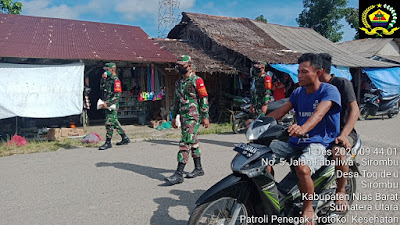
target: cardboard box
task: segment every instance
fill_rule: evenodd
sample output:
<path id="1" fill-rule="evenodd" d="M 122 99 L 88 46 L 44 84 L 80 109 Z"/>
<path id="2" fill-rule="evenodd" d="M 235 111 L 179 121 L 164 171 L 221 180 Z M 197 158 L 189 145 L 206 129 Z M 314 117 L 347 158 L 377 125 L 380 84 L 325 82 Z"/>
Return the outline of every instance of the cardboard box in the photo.
<path id="1" fill-rule="evenodd" d="M 83 136 L 85 133 L 86 132 L 82 129 L 84 128 L 61 128 L 61 137 L 76 136 Z"/>
<path id="2" fill-rule="evenodd" d="M 157 128 L 161 123 L 160 122 L 162 121 L 153 120 L 151 121 L 150 122 L 151 125 L 149 126 L 152 128 Z"/>
<path id="3" fill-rule="evenodd" d="M 53 141 L 58 140 L 56 141 L 62 140 L 70 136 L 82 136 L 86 133 L 85 132 L 83 128 L 51 128 L 48 132 L 47 139 Z"/>
<path id="4" fill-rule="evenodd" d="M 49 129 L 49 130 L 47 134 L 47 139 L 51 141 L 57 141 L 62 140 L 66 137 L 61 137 L 61 128 L 53 128 Z"/>

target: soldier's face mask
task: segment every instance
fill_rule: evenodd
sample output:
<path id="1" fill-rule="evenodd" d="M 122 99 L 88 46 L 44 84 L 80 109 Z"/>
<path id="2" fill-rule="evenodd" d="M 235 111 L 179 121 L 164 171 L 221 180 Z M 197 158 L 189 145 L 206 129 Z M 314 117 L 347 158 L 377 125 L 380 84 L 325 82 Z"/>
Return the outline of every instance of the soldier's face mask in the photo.
<path id="1" fill-rule="evenodd" d="M 258 76 L 260 74 L 261 70 L 261 68 L 256 67 L 252 67 L 251 74 L 253 76 Z"/>
<path id="2" fill-rule="evenodd" d="M 177 68 L 178 72 L 182 75 L 186 74 L 188 71 L 188 67 L 184 65 L 177 64 Z"/>

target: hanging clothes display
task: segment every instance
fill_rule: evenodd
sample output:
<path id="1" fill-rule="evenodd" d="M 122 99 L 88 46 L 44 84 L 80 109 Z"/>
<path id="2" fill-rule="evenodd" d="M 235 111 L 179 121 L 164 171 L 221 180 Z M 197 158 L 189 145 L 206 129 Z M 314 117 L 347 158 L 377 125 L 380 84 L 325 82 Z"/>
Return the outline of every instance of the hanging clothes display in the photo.
<path id="1" fill-rule="evenodd" d="M 145 78 L 144 78 L 143 79 L 143 86 L 141 87 L 141 91 L 138 97 L 140 101 L 152 101 L 161 100 L 165 98 L 164 81 L 163 75 L 162 74 L 160 70 L 153 64 L 152 64 L 145 67 L 143 67 L 143 74 Z M 144 83 L 146 82 L 147 84 L 147 88 L 145 88 Z M 146 79 L 146 81 L 144 81 L 144 79 Z"/>

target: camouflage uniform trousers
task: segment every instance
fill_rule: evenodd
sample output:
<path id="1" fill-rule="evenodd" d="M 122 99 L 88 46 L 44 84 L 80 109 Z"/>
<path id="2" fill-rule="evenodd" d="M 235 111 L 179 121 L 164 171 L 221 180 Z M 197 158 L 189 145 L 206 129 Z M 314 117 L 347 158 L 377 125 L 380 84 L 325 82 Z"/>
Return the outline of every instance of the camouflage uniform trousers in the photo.
<path id="1" fill-rule="evenodd" d="M 181 116 L 181 127 L 182 135 L 180 143 L 179 142 L 178 162 L 186 164 L 188 160 L 189 156 L 189 151 L 191 151 L 192 158 L 196 158 L 200 157 L 199 143 L 197 138 L 199 130 L 200 124 L 198 120 L 183 118 Z"/>
<path id="2" fill-rule="evenodd" d="M 122 128 L 117 116 L 117 110 L 105 110 L 106 116 L 106 120 L 105 124 L 106 128 L 106 138 L 111 139 L 113 134 L 113 130 L 116 129 L 119 134 L 121 135 L 125 133 L 125 132 Z"/>

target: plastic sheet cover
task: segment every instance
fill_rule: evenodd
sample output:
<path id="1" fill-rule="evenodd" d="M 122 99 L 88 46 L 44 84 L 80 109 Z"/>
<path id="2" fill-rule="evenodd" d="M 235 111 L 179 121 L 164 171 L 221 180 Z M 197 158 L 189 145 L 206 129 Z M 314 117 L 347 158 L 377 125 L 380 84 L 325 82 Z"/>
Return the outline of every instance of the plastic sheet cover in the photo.
<path id="1" fill-rule="evenodd" d="M 298 82 L 298 76 L 297 78 L 299 64 L 270 64 L 273 68 L 285 73 L 289 74 L 293 81 L 296 83 Z M 352 77 L 350 71 L 348 67 L 339 67 L 337 68 L 333 66 L 331 68 L 331 74 L 333 74 L 338 77 L 342 77 L 348 79 L 348 80 L 352 80 Z"/>
<path id="2" fill-rule="evenodd" d="M 385 96 L 393 94 L 400 94 L 400 67 L 394 67 L 392 68 L 363 68 L 363 70 L 368 76 L 376 87 L 384 91 L 381 95 Z"/>
<path id="3" fill-rule="evenodd" d="M 84 63 L 77 63 L 61 65 L 45 65 L 0 63 L 0 74 L 1 78 L 0 85 L 0 119 L 18 116 L 23 117 L 42 118 L 61 117 L 79 114 L 82 112 L 83 104 L 84 73 Z"/>

